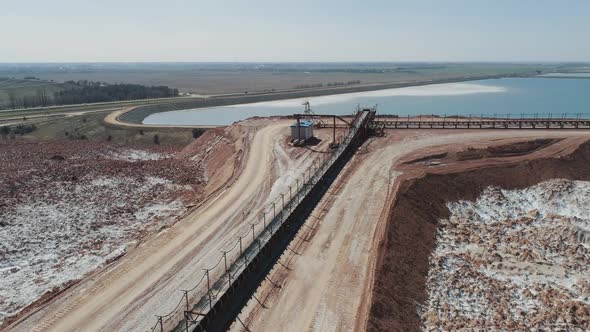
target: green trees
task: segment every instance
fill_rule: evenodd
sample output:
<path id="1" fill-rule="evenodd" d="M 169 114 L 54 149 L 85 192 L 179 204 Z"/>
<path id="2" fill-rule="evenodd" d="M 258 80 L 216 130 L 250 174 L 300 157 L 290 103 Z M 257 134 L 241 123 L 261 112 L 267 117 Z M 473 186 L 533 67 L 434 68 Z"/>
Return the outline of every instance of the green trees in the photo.
<path id="1" fill-rule="evenodd" d="M 170 88 L 166 86 L 150 86 L 150 87 L 134 84 L 115 84 L 111 85 L 98 82 L 81 81 L 75 82 L 66 82 L 74 87 L 54 93 L 54 104 L 59 105 L 116 101 L 173 97 L 178 96 L 178 90 Z"/>
<path id="2" fill-rule="evenodd" d="M 29 94 L 22 96 L 18 96 L 13 92 L 8 92 L 8 100 L 3 104 L 0 101 L 0 110 L 4 107 L 13 109 L 20 108 L 45 107 L 55 105 L 65 105 L 104 102 L 130 100 L 175 97 L 179 95 L 178 89 L 173 89 L 166 86 L 144 86 L 136 84 L 108 84 L 99 82 L 83 81 L 69 81 L 65 83 L 66 89 L 56 92 L 51 97 L 44 88 L 37 89 L 34 94 Z"/>

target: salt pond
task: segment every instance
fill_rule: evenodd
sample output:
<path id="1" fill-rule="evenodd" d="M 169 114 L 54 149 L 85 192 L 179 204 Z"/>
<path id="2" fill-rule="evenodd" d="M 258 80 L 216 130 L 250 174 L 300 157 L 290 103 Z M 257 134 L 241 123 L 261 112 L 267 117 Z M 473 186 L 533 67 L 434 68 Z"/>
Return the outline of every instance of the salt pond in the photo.
<path id="1" fill-rule="evenodd" d="M 550 113 L 555 117 L 559 117 L 564 113 L 574 114 L 590 112 L 590 80 L 559 78 L 550 79 L 528 78 L 506 78 L 458 83 L 439 84 L 364 92 L 274 101 L 158 113 L 148 116 L 142 123 L 147 124 L 174 125 L 225 125 L 255 116 L 289 115 L 303 112 L 302 102 L 309 101 L 315 113 L 347 115 L 352 113 L 358 104 L 365 107 L 377 105 L 380 114 L 414 115 L 425 114 L 450 115 L 454 114 L 475 115 L 520 116 L 524 113 L 529 115 Z"/>

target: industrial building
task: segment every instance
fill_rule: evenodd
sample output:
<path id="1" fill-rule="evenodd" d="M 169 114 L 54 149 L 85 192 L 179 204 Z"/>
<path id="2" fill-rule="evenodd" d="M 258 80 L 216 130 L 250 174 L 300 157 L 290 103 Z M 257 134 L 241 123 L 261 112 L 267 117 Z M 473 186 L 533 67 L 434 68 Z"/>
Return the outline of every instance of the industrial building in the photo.
<path id="1" fill-rule="evenodd" d="M 290 126 L 291 130 L 291 141 L 294 142 L 298 141 L 300 142 L 304 142 L 313 137 L 313 129 L 314 123 L 310 120 L 300 120 Z"/>

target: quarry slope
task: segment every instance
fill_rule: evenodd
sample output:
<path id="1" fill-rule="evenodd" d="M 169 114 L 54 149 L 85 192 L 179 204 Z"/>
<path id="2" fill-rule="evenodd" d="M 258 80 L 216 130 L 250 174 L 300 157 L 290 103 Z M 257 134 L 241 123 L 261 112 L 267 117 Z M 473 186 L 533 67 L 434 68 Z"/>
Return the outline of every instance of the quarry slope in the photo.
<path id="1" fill-rule="evenodd" d="M 383 311 L 384 318 L 393 314 L 388 310 L 399 310 L 397 300 L 389 297 L 385 300 L 374 294 L 383 294 L 382 275 L 383 263 L 378 261 L 385 250 L 392 250 L 379 243 L 389 241 L 388 224 L 390 212 L 397 197 L 405 195 L 401 184 L 409 177 L 421 176 L 426 168 L 445 167 L 441 163 L 411 168 L 404 163 L 423 157 L 450 151 L 454 153 L 474 149 L 503 146 L 539 138 L 549 139 L 545 144 L 524 144 L 524 148 L 494 156 L 482 156 L 466 162 L 458 162 L 449 166 L 455 170 L 486 167 L 490 165 L 512 163 L 570 151 L 589 137 L 586 132 L 530 131 L 410 131 L 387 131 L 387 137 L 370 139 L 356 154 L 330 189 L 291 245 L 292 250 L 285 253 L 232 326 L 232 331 L 271 331 L 278 330 L 301 331 L 317 331 L 388 330 L 392 325 L 378 323 L 377 314 L 382 301 L 387 301 L 389 309 Z M 426 203 L 422 208 L 423 213 L 428 213 L 430 207 Z M 403 251 L 410 261 L 412 255 Z M 374 286 L 375 272 L 378 282 Z M 413 265 L 407 260 L 407 268 Z M 404 313 L 413 315 L 405 309 Z"/>
<path id="2" fill-rule="evenodd" d="M 559 197 L 565 198 L 572 187 L 561 180 L 544 181 L 552 179 L 590 180 L 587 164 L 590 156 L 589 136 L 582 132 L 563 132 L 541 133 L 529 142 L 513 140 L 496 140 L 489 146 L 476 143 L 471 149 L 458 146 L 445 149 L 419 150 L 407 156 L 398 169 L 404 172 L 399 191 L 388 214 L 375 272 L 375 281 L 371 296 L 372 301 L 367 327 L 371 331 L 389 331 L 448 330 L 482 328 L 495 330 L 565 328 L 567 325 L 553 325 L 568 322 L 569 313 L 580 310 L 578 324 L 567 327 L 576 331 L 589 322 L 584 296 L 569 298 L 579 303 L 567 302 L 568 292 L 561 293 L 546 287 L 543 283 L 578 281 L 579 267 L 567 271 L 570 276 L 552 276 L 547 271 L 560 271 L 559 264 L 572 264 L 589 259 L 568 253 L 579 245 L 570 246 L 571 237 L 563 235 L 566 261 L 538 260 L 543 256 L 559 252 L 554 243 L 538 252 L 539 242 L 549 241 L 546 235 L 569 229 L 558 209 L 549 211 Z M 541 294 L 540 298 L 528 297 L 526 306 L 537 303 L 536 309 L 522 316 L 517 308 L 522 305 L 518 284 L 512 281 L 528 278 L 533 292 Z M 532 212 L 529 196 L 518 198 L 516 192 L 530 193 L 547 205 Z M 579 218 L 584 218 L 581 201 L 560 202 L 569 206 Z M 519 230 L 526 233 L 530 241 L 519 243 Z M 500 226 L 482 225 L 480 221 L 491 218 Z M 486 312 L 487 304 L 495 309 L 486 316 Z M 556 302 L 545 301 L 548 297 L 542 293 L 551 295 Z M 510 207 L 516 199 L 519 207 Z M 584 282 L 577 291 L 583 291 Z"/>

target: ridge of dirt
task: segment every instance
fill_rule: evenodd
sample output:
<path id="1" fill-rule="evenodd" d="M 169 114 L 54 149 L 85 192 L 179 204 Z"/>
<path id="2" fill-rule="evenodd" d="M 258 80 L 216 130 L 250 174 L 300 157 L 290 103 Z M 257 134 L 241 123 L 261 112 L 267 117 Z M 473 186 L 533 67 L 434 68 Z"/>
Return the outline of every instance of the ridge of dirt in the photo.
<path id="1" fill-rule="evenodd" d="M 435 160 L 446 158 L 448 156 L 448 152 L 442 152 L 444 153 L 439 153 L 425 156 L 414 159 L 404 162 L 404 164 L 408 164 L 408 165 L 425 162 Z"/>
<path id="2" fill-rule="evenodd" d="M 178 158 L 183 159 L 188 159 L 199 164 L 204 175 L 206 184 L 204 190 L 206 196 L 211 196 L 219 190 L 226 188 L 231 180 L 236 178 L 237 172 L 242 165 L 243 159 L 245 152 L 248 148 L 248 144 L 254 134 L 255 128 L 250 126 L 235 125 L 226 127 L 212 129 L 207 131 L 193 142 L 187 146 L 179 153 Z"/>
<path id="3" fill-rule="evenodd" d="M 486 149 L 478 149 L 470 148 L 456 153 L 455 158 L 457 161 L 478 159 L 494 157 L 509 156 L 515 156 L 527 154 L 538 150 L 548 146 L 560 140 L 558 139 L 537 139 L 534 140 L 487 147 Z"/>
<path id="4" fill-rule="evenodd" d="M 379 245 L 372 296 L 372 301 L 367 324 L 367 331 L 418 331 L 422 326 L 417 310 L 427 302 L 426 280 L 429 268 L 429 257 L 435 245 L 438 220 L 449 217 L 449 211 L 446 205 L 448 201 L 467 200 L 474 201 L 488 186 L 495 186 L 507 189 L 520 189 L 537 184 L 545 180 L 559 178 L 574 180 L 590 180 L 590 170 L 587 166 L 590 161 L 590 142 L 584 142 L 573 151 L 560 150 L 561 155 L 501 164 L 482 165 L 485 161 L 479 161 L 479 168 L 462 167 L 449 167 L 446 174 L 443 170 L 416 168 L 404 176 L 390 213 L 383 238 Z M 533 152 L 554 143 L 536 141 L 532 144 L 511 145 L 517 149 L 524 147 L 533 147 Z M 499 148 L 500 153 L 514 153 L 513 149 Z"/>
<path id="5" fill-rule="evenodd" d="M 457 151 L 450 151 L 428 155 L 404 162 L 405 165 L 410 165 L 422 163 L 439 164 L 454 161 L 479 160 L 479 159 L 499 157 L 518 156 L 528 154 L 540 150 L 560 141 L 562 139 L 554 138 L 545 138 L 539 139 L 505 144 L 488 146 L 484 148 L 469 147 L 465 149 Z"/>

